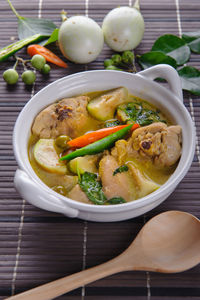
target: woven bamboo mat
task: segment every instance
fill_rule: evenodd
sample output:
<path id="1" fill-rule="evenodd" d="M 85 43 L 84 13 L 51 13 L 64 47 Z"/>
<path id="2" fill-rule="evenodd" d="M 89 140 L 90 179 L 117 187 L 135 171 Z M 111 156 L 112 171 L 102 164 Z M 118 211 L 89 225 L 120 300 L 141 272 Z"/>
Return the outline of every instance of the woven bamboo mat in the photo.
<path id="1" fill-rule="evenodd" d="M 199 149 L 200 127 L 200 98 L 185 94 L 184 102 L 192 116 L 197 129 L 198 141 L 195 155 L 191 169 L 172 195 L 160 206 L 143 216 L 127 221 L 115 223 L 100 223 L 86 222 L 76 219 L 70 219 L 63 216 L 37 209 L 20 198 L 13 185 L 13 177 L 17 166 L 14 158 L 11 139 L 13 127 L 18 114 L 32 95 L 51 82 L 66 75 L 89 69 L 102 69 L 104 59 L 110 55 L 111 51 L 105 46 L 101 54 L 96 61 L 87 66 L 70 64 L 67 70 L 55 68 L 52 69 L 50 77 L 45 81 L 43 77 L 39 77 L 34 87 L 26 89 L 21 81 L 16 87 L 8 88 L 3 81 L 2 76 L 3 70 L 12 66 L 12 62 L 0 63 L 0 70 L 0 300 L 14 293 L 18 293 L 58 278 L 104 262 L 122 252 L 131 242 L 146 220 L 159 213 L 168 210 L 181 210 L 189 212 L 200 218 L 200 160 Z M 160 274 L 144 272 L 127 272 L 108 277 L 63 296 L 57 299 L 90 300 L 137 300 L 200 299 L 200 265 L 188 271 L 180 274 Z M 149 50 L 157 37 L 165 33 L 179 34 L 183 31 L 192 31 L 199 30 L 200 24 L 200 0 L 170 0 L 166 1 L 158 0 L 141 0 L 141 9 L 145 20 L 146 28 L 144 39 L 138 48 L 137 53 L 142 53 Z M 35 17 L 40 16 L 51 19 L 58 25 L 60 24 L 59 14 L 63 8 L 67 11 L 69 16 L 80 14 L 87 14 L 101 24 L 104 16 L 111 9 L 119 5 L 129 5 L 132 1 L 124 0 L 34 0 L 30 1 L 22 0 L 12 0 L 13 4 L 22 16 Z M 0 47 L 9 44 L 13 40 L 17 40 L 17 21 L 8 6 L 6 0 L 0 0 Z M 200 69 L 200 55 L 193 55 L 189 64 Z M 52 48 L 59 54 L 58 49 Z M 27 56 L 22 50 L 22 55 Z"/>

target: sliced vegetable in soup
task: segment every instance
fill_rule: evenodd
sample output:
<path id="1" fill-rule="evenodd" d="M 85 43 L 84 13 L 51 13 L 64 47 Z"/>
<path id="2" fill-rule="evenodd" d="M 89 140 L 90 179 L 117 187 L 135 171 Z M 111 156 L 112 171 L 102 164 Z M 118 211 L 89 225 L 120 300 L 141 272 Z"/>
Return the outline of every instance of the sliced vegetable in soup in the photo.
<path id="1" fill-rule="evenodd" d="M 33 123 L 28 148 L 30 162 L 34 170 L 42 181 L 55 191 L 74 200 L 89 204 L 102 205 L 112 205 L 121 204 L 141 198 L 153 192 L 166 182 L 174 171 L 181 155 L 182 140 L 181 127 L 177 125 L 172 125 L 169 119 L 158 109 L 146 101 L 130 94 L 124 86 L 112 90 L 100 92 L 94 92 L 74 97 L 62 99 L 48 106 L 37 115 Z"/>

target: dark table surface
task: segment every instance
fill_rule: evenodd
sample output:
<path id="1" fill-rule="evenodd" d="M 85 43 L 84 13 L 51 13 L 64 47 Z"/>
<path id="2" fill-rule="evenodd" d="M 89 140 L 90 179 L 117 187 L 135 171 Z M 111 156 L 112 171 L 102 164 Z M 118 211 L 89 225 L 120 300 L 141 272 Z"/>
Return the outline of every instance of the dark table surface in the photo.
<path id="1" fill-rule="evenodd" d="M 75 65 L 69 62 L 69 69 L 64 69 L 53 67 L 49 79 L 39 76 L 34 86 L 27 89 L 21 81 L 14 87 L 10 88 L 3 82 L 2 74 L 5 69 L 13 65 L 12 61 L 0 63 L 0 299 L 4 299 L 12 294 L 18 293 L 36 286 L 109 260 L 123 251 L 131 242 L 146 220 L 159 213 L 168 210 L 180 210 L 189 212 L 200 218 L 200 157 L 199 148 L 200 126 L 200 97 L 184 94 L 184 103 L 191 114 L 197 130 L 197 141 L 195 157 L 188 173 L 173 193 L 164 203 L 145 215 L 124 222 L 108 223 L 100 223 L 88 222 L 77 219 L 70 219 L 58 214 L 43 211 L 31 205 L 21 198 L 14 188 L 13 178 L 17 165 L 13 154 L 12 139 L 13 126 L 19 113 L 30 98 L 42 88 L 55 80 L 67 75 L 87 69 L 103 69 L 103 60 L 111 55 L 111 51 L 105 46 L 97 60 L 87 65 Z M 108 277 L 76 290 L 58 299 L 112 300 L 133 299 L 137 300 L 182 299 L 200 299 L 200 265 L 188 271 L 178 274 L 163 274 L 144 272 L 126 272 Z M 197 31 L 200 27 L 200 0 L 170 0 L 166 1 L 158 0 L 141 0 L 141 9 L 146 25 L 146 29 L 143 41 L 136 50 L 138 55 L 150 50 L 154 40 L 159 36 L 166 33 L 170 33 L 178 35 L 185 31 Z M 131 5 L 133 1 L 123 0 L 30 0 L 12 0 L 14 6 L 22 16 L 33 17 L 42 17 L 52 19 L 59 27 L 60 21 L 60 10 L 65 9 L 69 16 L 80 14 L 87 14 L 101 24 L 104 16 L 111 9 L 119 5 Z M 0 0 L 0 46 L 2 47 L 17 39 L 17 20 L 10 9 L 6 0 Z M 200 55 L 193 54 L 188 65 L 200 68 Z M 50 48 L 60 55 L 59 50 L 54 46 Z M 24 49 L 20 55 L 26 57 Z"/>

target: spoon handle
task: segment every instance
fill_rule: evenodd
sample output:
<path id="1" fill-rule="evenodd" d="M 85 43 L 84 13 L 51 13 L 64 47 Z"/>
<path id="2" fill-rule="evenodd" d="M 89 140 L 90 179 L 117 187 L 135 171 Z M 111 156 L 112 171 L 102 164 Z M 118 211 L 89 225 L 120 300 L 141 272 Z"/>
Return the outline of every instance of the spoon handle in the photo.
<path id="1" fill-rule="evenodd" d="M 72 290 L 85 285 L 92 282 L 105 277 L 125 270 L 125 267 L 123 263 L 123 258 L 121 255 L 107 262 L 95 267 L 73 274 L 43 285 L 37 287 L 30 290 L 14 296 L 8 298 L 6 299 L 13 300 L 28 300 L 26 299 L 33 300 L 37 299 L 44 300 L 49 300 L 64 294 Z"/>

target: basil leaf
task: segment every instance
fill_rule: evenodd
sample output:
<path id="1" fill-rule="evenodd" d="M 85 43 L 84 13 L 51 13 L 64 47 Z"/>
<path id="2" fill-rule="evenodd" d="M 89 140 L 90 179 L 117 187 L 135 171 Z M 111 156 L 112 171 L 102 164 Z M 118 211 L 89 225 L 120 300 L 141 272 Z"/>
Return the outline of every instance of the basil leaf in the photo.
<path id="1" fill-rule="evenodd" d="M 40 34 L 40 35 L 49 37 L 56 28 L 56 26 L 52 21 L 44 19 L 32 18 L 28 18 L 19 16 L 18 19 L 18 33 L 19 39 L 23 39 L 36 34 Z"/>
<path id="2" fill-rule="evenodd" d="M 56 42 L 58 40 L 58 36 L 59 30 L 57 27 L 52 33 L 50 37 L 48 37 L 50 38 L 46 40 L 41 42 L 40 45 L 46 46 L 51 43 Z"/>
<path id="3" fill-rule="evenodd" d="M 162 52 L 176 60 L 177 65 L 181 65 L 185 63 L 189 60 L 190 54 L 190 49 L 184 40 L 174 35 L 168 34 L 167 34 L 158 38 L 155 42 L 153 46 L 151 51 L 158 51 Z"/>
<path id="4" fill-rule="evenodd" d="M 125 203 L 127 202 L 121 197 L 114 197 L 110 199 L 106 202 L 109 204 L 113 205 Z"/>
<path id="5" fill-rule="evenodd" d="M 113 171 L 113 176 L 117 175 L 116 174 L 128 171 L 128 166 L 127 165 L 123 165 L 115 169 L 114 173 Z"/>
<path id="6" fill-rule="evenodd" d="M 89 172 L 85 172 L 79 180 L 79 184 L 81 188 L 85 193 L 90 201 L 98 205 L 103 205 L 106 201 L 107 199 L 102 190 L 102 186 L 100 182 L 98 181 L 97 180 L 97 175 Z"/>
<path id="7" fill-rule="evenodd" d="M 151 51 L 153 52 L 148 52 L 140 56 L 138 61 L 140 65 L 143 69 L 145 69 L 158 64 L 166 64 L 170 65 L 175 68 L 177 67 L 176 61 L 171 57 L 167 55 L 162 52 L 158 51 Z"/>
<path id="8" fill-rule="evenodd" d="M 106 121 L 104 125 L 106 129 L 107 128 L 112 127 L 120 125 L 120 121 L 116 119 L 115 121 L 114 119 L 112 120 Z"/>
<path id="9" fill-rule="evenodd" d="M 124 122 L 131 121 L 137 123 L 141 126 L 145 126 L 153 123 L 154 122 L 167 122 L 164 120 L 162 120 L 159 114 L 161 112 L 150 110 L 152 109 L 143 108 L 142 104 L 137 102 L 130 102 L 130 103 L 119 105 L 117 111 L 117 116 L 123 120 Z"/>
<path id="10" fill-rule="evenodd" d="M 200 95 L 200 71 L 197 69 L 193 67 L 187 66 L 184 67 L 178 70 L 178 73 L 180 77 L 182 85 L 182 89 L 190 92 L 196 95 Z"/>
<path id="11" fill-rule="evenodd" d="M 97 175 L 93 173 L 87 172 L 85 172 L 79 180 L 79 184 L 81 188 L 85 193 L 90 201 L 97 205 L 112 204 L 119 204 L 127 202 L 121 197 L 114 197 L 108 200 L 102 190 L 102 186 L 100 182 L 97 179 Z"/>
<path id="12" fill-rule="evenodd" d="M 184 39 L 187 44 L 188 42 L 188 45 L 193 52 L 196 53 L 200 54 L 200 31 L 196 31 L 198 32 L 193 32 L 183 33 L 182 35 L 183 41 Z"/>

